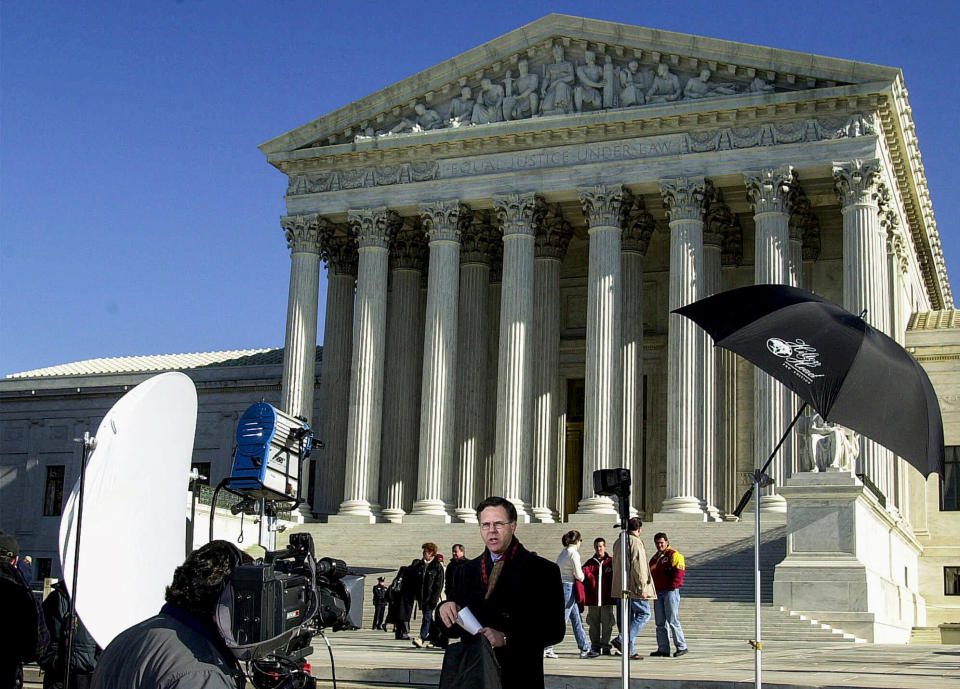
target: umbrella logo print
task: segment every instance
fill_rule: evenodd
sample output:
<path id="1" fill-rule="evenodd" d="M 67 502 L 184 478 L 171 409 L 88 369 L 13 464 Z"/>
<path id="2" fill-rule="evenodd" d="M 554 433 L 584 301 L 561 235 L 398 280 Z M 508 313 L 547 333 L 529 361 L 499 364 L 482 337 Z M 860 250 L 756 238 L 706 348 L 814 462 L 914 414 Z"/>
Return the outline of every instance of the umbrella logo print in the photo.
<path id="1" fill-rule="evenodd" d="M 823 374 L 815 373 L 813 369 L 820 367 L 819 354 L 816 349 L 801 339 L 792 342 L 777 338 L 769 338 L 766 344 L 769 351 L 776 356 L 784 359 L 784 366 L 790 370 L 808 385 L 816 378 L 823 377 Z"/>

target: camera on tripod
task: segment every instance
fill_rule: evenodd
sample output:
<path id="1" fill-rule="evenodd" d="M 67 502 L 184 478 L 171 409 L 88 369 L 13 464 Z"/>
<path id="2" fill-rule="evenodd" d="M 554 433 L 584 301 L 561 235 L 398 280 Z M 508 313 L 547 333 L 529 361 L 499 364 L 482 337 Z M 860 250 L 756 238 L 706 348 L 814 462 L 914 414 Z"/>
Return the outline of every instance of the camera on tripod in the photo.
<path id="1" fill-rule="evenodd" d="M 362 611 L 363 577 L 348 574 L 345 561 L 327 557 L 315 560 L 313 538 L 307 533 L 291 534 L 288 547 L 278 551 L 268 551 L 262 560 L 236 567 L 220 600 L 216 616 L 218 628 L 228 647 L 239 660 L 246 661 L 252 666 L 251 681 L 259 689 L 279 689 L 283 687 L 315 687 L 303 660 L 314 651 L 310 644 L 315 635 L 328 628 L 334 631 L 359 626 Z"/>

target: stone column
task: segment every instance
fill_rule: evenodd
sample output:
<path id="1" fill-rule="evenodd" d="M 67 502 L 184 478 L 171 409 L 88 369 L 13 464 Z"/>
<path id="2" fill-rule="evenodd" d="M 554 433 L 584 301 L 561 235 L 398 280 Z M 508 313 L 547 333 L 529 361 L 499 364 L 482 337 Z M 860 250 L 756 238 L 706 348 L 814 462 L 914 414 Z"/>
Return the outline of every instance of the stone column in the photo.
<path id="1" fill-rule="evenodd" d="M 843 223 L 843 307 L 857 315 L 866 310 L 864 319 L 875 328 L 886 334 L 890 333 L 889 312 L 889 280 L 886 257 L 886 233 L 880 224 L 879 203 L 885 192 L 881 180 L 881 166 L 878 160 L 858 161 L 835 165 L 833 169 L 834 180 L 841 204 Z M 892 452 L 868 439 L 862 439 L 862 450 L 858 466 L 888 498 L 892 498 L 889 478 L 892 472 L 893 460 Z"/>
<path id="2" fill-rule="evenodd" d="M 486 387 L 486 408 L 484 416 L 486 420 L 487 437 L 484 461 L 478 479 L 479 487 L 478 494 L 484 498 L 497 492 L 496 476 L 497 458 L 496 453 L 498 377 L 500 334 L 500 318 L 502 287 L 502 262 L 503 242 L 498 240 L 491 249 L 492 257 L 491 261 L 490 280 L 488 287 L 488 327 L 487 350 L 488 377 Z"/>
<path id="3" fill-rule="evenodd" d="M 319 243 L 321 232 L 328 232 L 328 223 L 315 214 L 283 217 L 281 223 L 291 254 L 291 264 L 281 390 L 281 405 L 284 411 L 293 416 L 302 417 L 312 424 L 316 353 L 320 250 Z"/>
<path id="4" fill-rule="evenodd" d="M 622 377 L 622 427 L 623 437 L 621 466 L 630 470 L 632 479 L 631 504 L 634 509 L 641 504 L 646 476 L 642 476 L 643 438 L 643 335 L 644 318 L 643 309 L 643 268 L 644 258 L 656 223 L 639 199 L 631 207 L 621 241 L 622 308 L 621 313 L 622 333 L 621 355 Z"/>
<path id="5" fill-rule="evenodd" d="M 622 460 L 622 437 L 621 302 L 621 231 L 632 201 L 630 193 L 620 185 L 579 190 L 580 201 L 589 227 L 589 251 L 586 342 L 584 444 L 582 495 L 576 514 L 610 515 L 616 513 L 616 507 L 609 497 L 596 495 L 593 490 L 593 474 L 595 470 L 616 467 Z"/>
<path id="6" fill-rule="evenodd" d="M 356 243 L 348 233 L 350 228 L 342 228 L 340 234 L 327 236 L 321 243 L 321 255 L 326 262 L 328 271 L 323 348 L 320 383 L 320 408 L 317 438 L 324 446 L 314 450 L 316 473 L 314 487 L 313 512 L 327 515 L 336 514 L 343 499 L 350 386 L 350 370 L 353 336 L 354 295 L 358 259 Z"/>
<path id="7" fill-rule="evenodd" d="M 455 200 L 423 205 L 419 208 L 429 242 L 429 268 L 424 341 L 417 499 L 407 519 L 450 522 L 453 496 L 450 481 L 454 459 L 455 424 L 454 391 L 456 376 L 460 236 L 462 227 L 471 221 L 470 210 Z"/>
<path id="8" fill-rule="evenodd" d="M 461 235 L 459 304 L 458 313 L 457 391 L 456 406 L 456 443 L 458 454 L 456 478 L 456 516 L 464 522 L 476 522 L 475 506 L 479 503 L 477 479 L 484 462 L 487 438 L 486 408 L 488 377 L 487 357 L 489 324 L 488 293 L 492 244 L 500 242 L 499 233 L 492 225 L 489 211 L 475 212 L 469 231 Z"/>
<path id="9" fill-rule="evenodd" d="M 699 493 L 703 510 L 708 521 L 720 521 L 717 505 L 717 477 L 723 475 L 722 456 L 718 449 L 718 432 L 721 415 L 721 401 L 718 396 L 722 350 L 714 346 L 712 338 L 701 330 L 706 365 L 703 370 L 703 387 L 704 409 Z M 710 203 L 706 217 L 703 238 L 704 257 L 702 298 L 721 292 L 721 264 L 723 233 L 732 222 L 733 214 L 723 201 L 718 191 Z"/>
<path id="10" fill-rule="evenodd" d="M 378 501 L 383 402 L 384 365 L 389 248 L 390 236 L 395 233 L 400 221 L 395 212 L 379 208 L 350 211 L 348 217 L 358 239 L 358 272 L 351 371 L 350 402 L 347 441 L 347 460 L 343 500 L 338 517 L 374 522 L 381 515 Z"/>
<path id="11" fill-rule="evenodd" d="M 547 214 L 536 228 L 536 247 L 534 264 L 533 433 L 531 504 L 534 518 L 542 522 L 557 522 L 556 473 L 558 453 L 559 373 L 560 310 L 560 274 L 561 264 L 572 236 L 572 227 L 563 217 L 558 204 L 547 209 Z"/>
<path id="12" fill-rule="evenodd" d="M 415 497 L 419 434 L 420 388 L 423 331 L 420 313 L 420 286 L 426 250 L 425 237 L 419 227 L 404 228 L 393 240 L 390 249 L 390 276 L 391 288 L 388 300 L 386 361 L 385 366 L 385 399 L 383 423 L 380 486 L 380 499 L 384 518 L 391 522 L 400 522 Z"/>
<path id="13" fill-rule="evenodd" d="M 667 432 L 667 489 L 660 513 L 673 519 L 704 520 L 705 516 L 700 506 L 697 471 L 702 427 L 702 404 L 699 372 L 704 369 L 704 354 L 698 326 L 689 319 L 670 312 L 668 325 Z M 670 283 L 668 311 L 673 310 L 697 300 L 702 292 L 703 256 L 703 224 L 708 182 L 703 177 L 681 178 L 661 181 L 661 191 L 668 213 L 671 238 L 670 255 Z"/>
<path id="14" fill-rule="evenodd" d="M 532 346 L 534 297 L 534 214 L 543 214 L 542 203 L 535 194 L 496 196 L 493 201 L 503 235 L 503 256 L 498 375 L 496 449 L 496 484 L 498 493 L 515 504 L 520 521 L 529 521 L 529 490 L 532 444 L 531 432 L 532 398 Z"/>
<path id="15" fill-rule="evenodd" d="M 755 230 L 755 284 L 788 284 L 790 275 L 789 198 L 793 170 L 789 167 L 744 173 L 747 192 L 754 210 Z M 758 368 L 755 373 L 754 443 L 755 447 L 755 466 L 759 468 L 763 465 L 779 442 L 790 421 L 788 416 L 792 407 L 790 391 L 768 374 Z M 790 476 L 790 461 L 793 444 L 788 438 L 775 456 L 767 472 L 775 481 L 774 485 L 760 490 L 761 510 L 775 512 L 786 512 L 785 500 L 776 491 Z"/>

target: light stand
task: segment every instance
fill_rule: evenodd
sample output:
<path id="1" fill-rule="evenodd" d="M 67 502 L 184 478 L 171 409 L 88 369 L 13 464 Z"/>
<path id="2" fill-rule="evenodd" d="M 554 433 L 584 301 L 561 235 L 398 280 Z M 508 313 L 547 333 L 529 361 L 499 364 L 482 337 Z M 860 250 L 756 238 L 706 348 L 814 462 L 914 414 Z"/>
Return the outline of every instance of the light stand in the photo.
<path id="1" fill-rule="evenodd" d="M 629 597 L 627 573 L 627 557 L 628 523 L 630 516 L 629 496 L 631 479 L 629 470 L 624 468 L 596 470 L 593 475 L 595 493 L 599 495 L 617 496 L 620 520 L 620 557 L 621 591 L 620 596 L 621 664 L 622 689 L 629 689 L 629 642 L 627 638 L 629 631 Z"/>
<path id="2" fill-rule="evenodd" d="M 760 524 L 759 489 L 773 484 L 774 480 L 765 473 L 776 454 L 807 407 L 808 403 L 804 402 L 782 436 L 780 440 L 762 467 L 751 474 L 751 485 L 741 499 L 734 512 L 734 516 L 739 517 L 751 497 L 756 491 L 756 497 L 754 501 L 755 526 L 754 541 L 754 582 L 755 604 L 755 640 L 748 641 L 755 651 L 755 689 L 761 689 L 762 653 L 761 626 L 761 591 L 760 554 Z"/>
<path id="3" fill-rule="evenodd" d="M 68 598 L 68 610 L 65 622 L 68 626 L 63 688 L 70 689 L 70 684 L 73 646 L 76 627 L 76 603 L 78 579 L 82 521 L 84 500 L 85 480 L 87 463 L 90 455 L 96 447 L 97 443 L 96 438 L 92 436 L 88 432 L 84 432 L 84 436 L 75 440 L 83 445 L 78 498 L 77 503 L 77 514 L 71 594 Z"/>

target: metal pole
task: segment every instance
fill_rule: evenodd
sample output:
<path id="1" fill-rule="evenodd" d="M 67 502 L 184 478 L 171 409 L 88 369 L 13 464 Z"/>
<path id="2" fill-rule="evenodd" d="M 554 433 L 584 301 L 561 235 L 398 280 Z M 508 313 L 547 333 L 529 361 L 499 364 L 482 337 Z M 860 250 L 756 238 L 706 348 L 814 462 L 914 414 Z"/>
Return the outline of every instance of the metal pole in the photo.
<path id="1" fill-rule="evenodd" d="M 761 689 L 762 685 L 761 679 L 762 653 L 761 628 L 761 602 L 760 543 L 760 509 L 759 505 L 760 495 L 760 472 L 758 471 L 754 478 L 755 485 L 754 504 L 755 519 L 754 550 L 754 573 L 755 595 L 755 640 L 754 644 L 755 654 L 755 689 Z"/>
<path id="2" fill-rule="evenodd" d="M 621 645 L 622 657 L 621 661 L 622 683 L 622 689 L 629 689 L 629 648 L 630 642 L 627 638 L 630 632 L 629 617 L 629 603 L 627 555 L 628 525 L 625 517 L 621 516 L 620 560 L 621 564 L 621 596 L 620 600 L 621 638 Z"/>
<path id="3" fill-rule="evenodd" d="M 77 504 L 77 515 L 74 554 L 72 585 L 68 602 L 68 613 L 65 621 L 68 626 L 67 633 L 66 656 L 63 685 L 64 689 L 70 689 L 71 663 L 75 629 L 77 625 L 76 604 L 78 579 L 82 521 L 85 485 L 86 465 L 90 454 L 96 447 L 96 438 L 91 436 L 88 432 L 84 432 L 83 438 L 76 441 L 83 443 L 82 462 L 81 460 L 79 490 Z"/>

